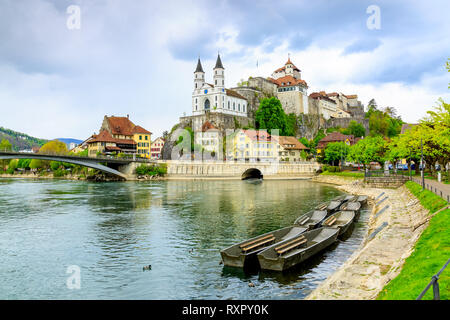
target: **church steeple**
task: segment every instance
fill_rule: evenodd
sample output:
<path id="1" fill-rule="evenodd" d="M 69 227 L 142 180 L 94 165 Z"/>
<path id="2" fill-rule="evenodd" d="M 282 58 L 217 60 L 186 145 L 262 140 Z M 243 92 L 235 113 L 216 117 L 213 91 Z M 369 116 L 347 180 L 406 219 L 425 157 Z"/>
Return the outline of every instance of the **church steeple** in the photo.
<path id="1" fill-rule="evenodd" d="M 221 61 L 220 54 L 218 54 L 216 62 L 216 64 L 213 70 L 214 72 L 214 85 L 217 87 L 224 87 L 224 68 Z"/>
<path id="2" fill-rule="evenodd" d="M 219 68 L 224 69 L 224 68 L 221 61 L 220 55 L 219 53 L 216 61 L 216 64 L 214 69 L 215 69 Z"/>
<path id="3" fill-rule="evenodd" d="M 200 58 L 198 58 L 198 61 L 196 69 L 194 72 L 194 73 L 199 72 L 200 72 L 204 73 L 201 63 Z"/>
<path id="4" fill-rule="evenodd" d="M 202 67 L 201 62 L 199 57 L 196 69 L 194 72 L 194 88 L 196 89 L 200 89 L 203 85 L 205 81 L 205 77 L 204 79 L 205 74 Z"/>

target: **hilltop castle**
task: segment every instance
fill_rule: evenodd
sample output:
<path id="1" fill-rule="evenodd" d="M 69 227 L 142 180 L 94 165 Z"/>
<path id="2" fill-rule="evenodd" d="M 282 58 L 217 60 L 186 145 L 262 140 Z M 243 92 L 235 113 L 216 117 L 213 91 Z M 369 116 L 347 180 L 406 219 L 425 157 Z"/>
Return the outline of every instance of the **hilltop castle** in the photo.
<path id="1" fill-rule="evenodd" d="M 287 114 L 304 115 L 316 115 L 319 119 L 319 127 L 340 126 L 346 126 L 352 120 L 356 120 L 366 126 L 364 119 L 364 107 L 358 99 L 357 95 L 346 95 L 334 92 L 328 94 L 323 91 L 313 93 L 308 96 L 308 86 L 306 82 L 301 76 L 301 70 L 291 61 L 290 56 L 284 65 L 273 72 L 270 77 L 251 77 L 238 86 L 229 89 L 225 88 L 225 70 L 219 53 L 213 71 L 213 78 L 212 83 L 206 82 L 203 68 L 199 57 L 194 74 L 192 100 L 192 115 L 181 117 L 179 122 L 185 126 L 189 126 L 195 131 L 201 131 L 204 123 L 208 122 L 223 133 L 227 129 L 235 129 L 239 127 L 254 126 L 254 115 L 259 106 L 261 98 L 273 96 L 279 99 L 284 110 Z"/>

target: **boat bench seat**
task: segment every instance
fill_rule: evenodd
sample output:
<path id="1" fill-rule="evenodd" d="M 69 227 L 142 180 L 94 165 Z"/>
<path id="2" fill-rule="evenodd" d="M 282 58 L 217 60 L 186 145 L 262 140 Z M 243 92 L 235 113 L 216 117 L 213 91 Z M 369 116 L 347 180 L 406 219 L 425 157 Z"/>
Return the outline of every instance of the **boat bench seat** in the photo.
<path id="1" fill-rule="evenodd" d="M 272 234 L 267 236 L 245 243 L 247 244 L 240 245 L 241 248 L 244 252 L 249 250 L 260 246 L 271 242 L 275 240 L 275 238 Z"/>
<path id="2" fill-rule="evenodd" d="M 310 219 L 310 217 L 306 216 L 308 217 L 306 217 L 299 222 L 300 225 L 302 225 L 309 221 Z"/>
<path id="3" fill-rule="evenodd" d="M 294 248 L 300 245 L 307 243 L 307 240 L 303 235 L 293 240 L 287 242 L 281 245 L 276 247 L 275 250 L 278 254 L 281 254 Z"/>
<path id="4" fill-rule="evenodd" d="M 329 218 L 326 222 L 325 220 L 324 225 L 330 226 L 335 223 L 337 219 L 335 218 L 337 217 L 333 217 Z"/>

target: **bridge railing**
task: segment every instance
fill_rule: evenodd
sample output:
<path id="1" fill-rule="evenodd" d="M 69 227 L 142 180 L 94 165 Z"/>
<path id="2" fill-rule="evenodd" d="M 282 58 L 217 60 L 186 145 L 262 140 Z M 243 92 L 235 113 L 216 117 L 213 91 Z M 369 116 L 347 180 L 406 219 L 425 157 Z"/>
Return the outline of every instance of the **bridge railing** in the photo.
<path id="1" fill-rule="evenodd" d="M 128 160 L 135 162 L 152 163 L 156 161 L 154 160 L 145 158 L 138 156 L 129 155 L 122 157 L 114 156 L 110 155 L 106 156 L 101 155 L 97 155 L 94 157 L 86 156 L 82 156 L 75 154 L 65 153 L 61 153 L 49 151 L 45 151 L 37 153 L 29 152 L 19 152 L 8 150 L 1 150 L 0 148 L 0 153 L 15 155 L 21 155 L 25 156 L 29 154 L 37 155 L 50 156 L 59 157 L 74 158 L 82 160 L 92 161 L 93 159 L 98 160 L 103 160 L 107 161 L 113 160 L 117 160 L 121 161 Z"/>

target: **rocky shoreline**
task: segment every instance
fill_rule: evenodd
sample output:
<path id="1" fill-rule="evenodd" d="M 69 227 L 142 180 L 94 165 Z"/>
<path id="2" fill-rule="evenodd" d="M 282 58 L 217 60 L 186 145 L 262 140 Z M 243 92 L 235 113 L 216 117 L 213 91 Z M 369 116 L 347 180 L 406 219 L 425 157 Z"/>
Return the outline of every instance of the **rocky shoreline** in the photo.
<path id="1" fill-rule="evenodd" d="M 375 299 L 386 284 L 398 275 L 407 257 L 411 254 L 415 244 L 423 231 L 427 227 L 428 222 L 423 223 L 428 218 L 428 212 L 410 192 L 405 186 L 395 189 L 368 188 L 364 186 L 361 179 L 333 176 L 315 176 L 312 181 L 337 185 L 337 188 L 349 193 L 369 196 L 369 203 L 372 207 L 369 219 L 368 232 L 362 244 L 342 266 L 315 289 L 306 299 L 313 300 L 368 300 Z M 384 195 L 379 198 L 377 205 L 374 199 L 384 191 Z M 380 203 L 386 196 L 387 198 Z"/>

